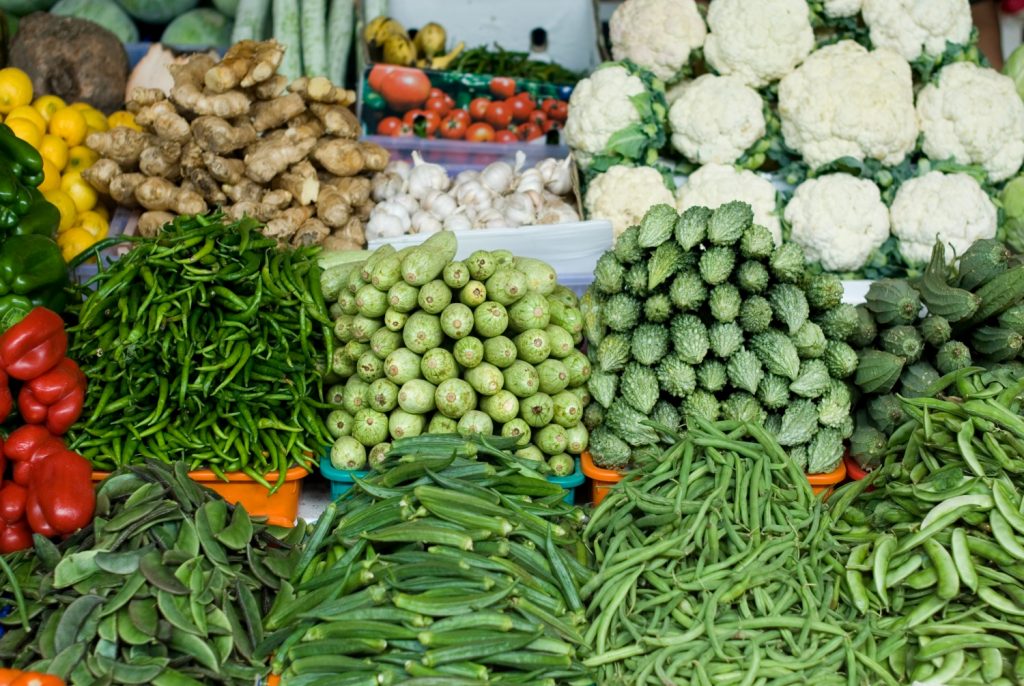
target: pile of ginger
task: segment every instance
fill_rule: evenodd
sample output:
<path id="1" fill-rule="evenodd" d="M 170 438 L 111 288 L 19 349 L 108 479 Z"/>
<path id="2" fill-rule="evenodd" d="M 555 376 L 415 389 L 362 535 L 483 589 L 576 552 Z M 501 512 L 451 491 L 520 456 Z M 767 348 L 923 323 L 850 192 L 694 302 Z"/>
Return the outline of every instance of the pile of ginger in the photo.
<path id="1" fill-rule="evenodd" d="M 151 236 L 176 215 L 198 214 L 219 206 L 231 219 L 251 216 L 265 223 L 264 234 L 292 246 L 319 244 L 330 250 L 356 249 L 365 245 L 364 226 L 372 209 L 370 176 L 386 167 L 389 153 L 378 145 L 358 141 L 360 126 L 350 107 L 355 100 L 354 92 L 334 86 L 325 77 L 300 78 L 290 83 L 276 72 L 285 48 L 273 40 L 259 42 L 246 40 L 232 46 L 221 61 L 208 54 L 195 54 L 169 66 L 174 85 L 168 94 L 158 88 L 135 88 L 127 105 L 142 131 L 122 126 L 89 135 L 85 143 L 102 157 L 82 174 L 89 183 L 124 207 L 142 207 L 138 232 Z"/>

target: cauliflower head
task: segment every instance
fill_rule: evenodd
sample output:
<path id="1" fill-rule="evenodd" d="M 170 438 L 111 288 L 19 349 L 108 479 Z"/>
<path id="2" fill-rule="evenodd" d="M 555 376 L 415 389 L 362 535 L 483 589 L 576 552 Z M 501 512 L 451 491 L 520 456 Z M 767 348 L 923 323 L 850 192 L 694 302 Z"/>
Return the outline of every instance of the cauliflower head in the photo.
<path id="1" fill-rule="evenodd" d="M 863 0 L 862 17 L 869 30 L 871 42 L 877 48 L 888 48 L 898 53 L 906 60 L 913 61 L 924 55 L 935 57 L 941 56 L 946 51 L 947 43 L 964 44 L 969 42 L 973 24 L 968 0 Z"/>
<path id="2" fill-rule="evenodd" d="M 947 251 L 947 262 L 962 253 L 976 240 L 995 237 L 997 228 L 997 208 L 975 179 L 964 173 L 947 174 L 934 171 L 925 175 L 908 181 L 901 186 L 891 206 L 892 233 L 899 239 L 901 252 L 908 261 L 915 263 L 927 263 L 936 239 L 953 246 L 954 251 Z"/>
<path id="3" fill-rule="evenodd" d="M 810 54 L 816 44 L 806 0 L 716 0 L 709 5 L 707 20 L 710 31 L 705 42 L 704 51 L 706 60 L 720 74 L 734 74 L 751 86 L 762 87 L 787 75 Z"/>
<path id="4" fill-rule="evenodd" d="M 808 180 L 798 186 L 784 213 L 784 217 L 791 227 L 790 240 L 802 246 L 809 260 L 819 262 L 827 271 L 848 272 L 859 270 L 866 263 L 871 253 L 888 239 L 890 231 L 889 210 L 882 201 L 879 189 L 872 181 L 837 172 Z"/>
<path id="5" fill-rule="evenodd" d="M 669 126 L 672 133 L 671 140 L 673 147 L 689 159 L 699 164 L 733 164 L 748 149 L 766 134 L 767 127 L 763 110 L 763 102 L 759 94 L 735 76 L 718 76 L 707 74 L 687 83 L 669 109 Z"/>
<path id="6" fill-rule="evenodd" d="M 787 145 L 800 152 L 810 167 L 815 168 L 846 156 L 859 160 L 876 159 L 887 165 L 897 165 L 915 148 L 918 134 L 917 116 L 914 107 L 912 77 L 909 63 L 890 50 L 869 51 L 855 42 L 847 40 L 823 48 L 814 53 L 799 68 L 781 80 L 779 87 L 779 111 L 784 139 Z"/>
<path id="7" fill-rule="evenodd" d="M 955 159 L 960 164 L 978 164 L 984 167 L 992 181 L 1002 181 L 1014 175 L 1024 161 L 1024 104 L 1017 93 L 1012 79 L 995 71 L 962 61 L 945 67 L 939 73 L 937 81 L 925 86 L 918 95 L 917 110 L 924 139 L 922 148 L 928 157 L 935 160 Z"/>
<path id="8" fill-rule="evenodd" d="M 782 237 L 781 223 L 777 211 L 777 196 L 776 189 L 770 181 L 749 170 L 738 170 L 730 165 L 710 164 L 702 167 L 689 176 L 685 184 L 678 189 L 676 195 L 676 207 L 681 212 L 693 206 L 702 206 L 714 209 L 728 202 L 739 201 L 749 204 L 753 208 L 754 222 L 764 226 L 770 230 L 777 245 L 781 243 Z"/>
<path id="9" fill-rule="evenodd" d="M 862 9 L 863 0 L 823 0 L 823 6 L 824 14 L 830 18 L 843 18 L 856 16 Z"/>
<path id="10" fill-rule="evenodd" d="M 667 188 L 661 174 L 653 167 L 630 167 L 623 165 L 615 165 L 592 179 L 587 188 L 584 204 L 588 218 L 597 218 L 609 220 L 612 224 L 615 239 L 630 226 L 638 224 L 649 208 L 657 204 L 673 204 L 672 192 Z"/>
<path id="11" fill-rule="evenodd" d="M 663 126 L 666 113 L 663 102 L 656 102 L 664 93 L 649 93 L 643 78 L 622 64 L 606 63 L 576 85 L 570 97 L 568 118 L 564 129 L 567 143 L 573 151 L 579 166 L 584 170 L 588 168 L 595 157 L 604 154 L 617 154 L 626 159 L 641 160 L 648 151 L 649 146 L 661 147 L 657 137 L 664 135 Z M 614 137 L 625 135 L 626 140 L 616 146 Z M 645 112 L 650 114 L 645 122 Z"/>
<path id="12" fill-rule="evenodd" d="M 694 0 L 625 0 L 613 13 L 608 23 L 613 57 L 617 60 L 629 59 L 636 64 L 649 70 L 658 78 L 667 82 L 674 81 L 688 62 L 692 51 L 703 46 L 707 32 L 706 26 Z"/>

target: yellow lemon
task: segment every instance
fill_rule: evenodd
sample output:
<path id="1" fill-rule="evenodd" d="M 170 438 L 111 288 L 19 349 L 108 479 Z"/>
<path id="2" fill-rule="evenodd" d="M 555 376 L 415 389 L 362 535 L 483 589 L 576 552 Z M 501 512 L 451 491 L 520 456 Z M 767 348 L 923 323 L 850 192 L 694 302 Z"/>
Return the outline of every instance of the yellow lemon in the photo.
<path id="1" fill-rule="evenodd" d="M 22 118 L 30 121 L 41 131 L 45 131 L 47 127 L 47 122 L 34 107 L 27 105 L 14 108 L 7 116 L 7 121 L 17 118 Z"/>
<path id="2" fill-rule="evenodd" d="M 56 206 L 61 215 L 61 219 L 59 230 L 63 231 L 68 229 L 76 224 L 77 213 L 77 209 L 74 201 L 71 196 L 58 188 L 43 192 L 44 197 L 52 204 Z"/>
<path id="3" fill-rule="evenodd" d="M 80 171 L 69 171 L 61 177 L 60 188 L 71 197 L 78 212 L 84 212 L 92 209 L 96 204 L 98 199 L 96 192 L 87 181 L 83 179 Z"/>
<path id="4" fill-rule="evenodd" d="M 68 163 L 66 169 L 69 171 L 82 171 L 90 167 L 99 159 L 99 155 L 94 150 L 82 145 L 70 146 Z"/>
<path id="5" fill-rule="evenodd" d="M 43 95 L 36 99 L 32 106 L 36 109 L 47 123 L 54 112 L 67 106 L 64 100 L 58 96 L 52 95 Z"/>
<path id="6" fill-rule="evenodd" d="M 17 68 L 10 67 L 0 70 L 0 113 L 7 114 L 17 107 L 30 104 L 33 97 L 33 88 L 31 80 L 26 73 Z"/>
<path id="7" fill-rule="evenodd" d="M 89 233 L 86 229 L 79 227 L 75 227 L 58 234 L 57 238 L 57 242 L 65 261 L 69 261 L 97 242 L 93 235 Z"/>
<path id="8" fill-rule="evenodd" d="M 61 183 L 61 177 L 60 170 L 48 159 L 43 157 L 43 169 L 44 177 L 38 188 L 42 192 L 60 189 Z"/>
<path id="9" fill-rule="evenodd" d="M 88 103 L 80 101 L 78 101 L 71 104 L 67 106 L 76 110 L 82 111 L 90 109 L 94 109 L 93 106 Z"/>
<path id="10" fill-rule="evenodd" d="M 106 119 L 110 128 L 121 126 L 130 128 L 139 132 L 143 129 L 137 124 L 133 113 L 124 110 L 120 110 L 113 113 Z"/>
<path id="11" fill-rule="evenodd" d="M 67 145 L 64 140 L 51 134 L 46 134 L 42 136 L 38 149 L 43 158 L 50 161 L 58 170 L 63 170 L 67 165 L 69 157 L 69 150 Z"/>
<path id="12" fill-rule="evenodd" d="M 97 212 L 92 210 L 81 212 L 78 216 L 78 222 L 80 227 L 89 233 L 96 240 L 104 239 L 107 235 L 109 230 L 109 224 L 107 220 Z"/>
<path id="13" fill-rule="evenodd" d="M 94 109 L 90 108 L 81 111 L 86 122 L 88 131 L 91 132 L 95 131 L 100 132 L 107 131 L 109 127 L 106 117 L 102 113 Z"/>
<path id="14" fill-rule="evenodd" d="M 34 147 L 37 147 L 41 141 L 42 133 L 30 120 L 22 118 L 14 118 L 5 122 L 11 129 L 17 137 L 29 143 Z"/>
<path id="15" fill-rule="evenodd" d="M 105 205 L 99 203 L 90 211 L 98 215 L 104 219 L 109 225 L 110 219 L 110 213 L 108 209 Z"/>
<path id="16" fill-rule="evenodd" d="M 83 142 L 87 134 L 87 123 L 81 111 L 68 107 L 54 112 L 49 123 L 49 132 L 65 140 L 69 146 L 77 146 Z"/>

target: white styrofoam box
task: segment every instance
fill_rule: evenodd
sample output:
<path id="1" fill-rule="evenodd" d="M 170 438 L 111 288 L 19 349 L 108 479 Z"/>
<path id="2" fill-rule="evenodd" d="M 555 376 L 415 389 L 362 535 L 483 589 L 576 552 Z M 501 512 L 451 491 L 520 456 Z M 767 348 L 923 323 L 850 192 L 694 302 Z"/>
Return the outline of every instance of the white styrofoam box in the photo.
<path id="1" fill-rule="evenodd" d="M 511 145 L 437 139 L 424 139 L 410 136 L 396 137 L 376 135 L 361 136 L 362 141 L 375 143 L 388 150 L 391 160 L 403 160 L 411 162 L 413 151 L 418 152 L 424 161 L 443 165 L 451 178 L 465 170 L 479 170 L 496 161 L 504 161 L 514 165 L 518 153 L 522 152 L 525 156 L 523 169 L 527 169 L 548 158 L 563 159 L 569 155 L 569 147 L 561 145 L 545 145 L 542 139 Z"/>
<path id="2" fill-rule="evenodd" d="M 464 41 L 467 48 L 497 44 L 510 51 L 527 52 L 530 48 L 530 33 L 540 27 L 548 33 L 548 54 L 552 60 L 571 70 L 589 72 L 601 62 L 595 4 L 593 0 L 517 0 L 513 2 L 499 2 L 491 0 L 391 0 L 388 4 L 388 15 L 396 19 L 407 28 L 417 28 L 429 22 L 441 23 L 447 31 L 449 48 L 459 41 Z"/>
<path id="3" fill-rule="evenodd" d="M 552 225 L 543 225 L 505 229 L 482 229 L 455 232 L 458 242 L 457 259 L 464 259 L 477 250 L 507 249 L 517 256 L 541 259 L 551 265 L 558 274 L 592 274 L 598 260 L 603 253 L 612 247 L 613 235 L 611 223 L 605 220 L 592 220 Z M 429 236 L 421 234 L 412 234 L 394 238 L 370 240 L 368 248 L 373 250 L 388 242 L 397 249 L 422 243 Z"/>
<path id="4" fill-rule="evenodd" d="M 844 293 L 843 302 L 856 305 L 861 304 L 865 302 L 867 292 L 872 282 L 871 280 L 843 280 Z"/>

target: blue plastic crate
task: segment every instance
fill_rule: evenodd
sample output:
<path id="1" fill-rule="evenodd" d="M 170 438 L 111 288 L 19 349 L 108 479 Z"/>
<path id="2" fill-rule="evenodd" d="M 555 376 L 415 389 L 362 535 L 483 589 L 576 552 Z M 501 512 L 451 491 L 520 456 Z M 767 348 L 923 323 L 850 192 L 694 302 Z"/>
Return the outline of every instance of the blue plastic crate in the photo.
<path id="1" fill-rule="evenodd" d="M 348 492 L 354 486 L 356 478 L 364 478 L 370 474 L 370 470 L 340 470 L 333 467 L 330 460 L 329 456 L 325 455 L 320 458 L 320 472 L 330 483 L 331 498 L 334 500 Z"/>
<path id="2" fill-rule="evenodd" d="M 575 504 L 575 489 L 583 484 L 585 479 L 579 458 L 575 458 L 575 469 L 573 473 L 565 476 L 548 476 L 547 480 L 558 485 L 567 490 L 567 494 L 563 500 L 568 504 Z"/>

